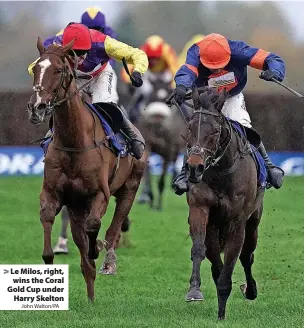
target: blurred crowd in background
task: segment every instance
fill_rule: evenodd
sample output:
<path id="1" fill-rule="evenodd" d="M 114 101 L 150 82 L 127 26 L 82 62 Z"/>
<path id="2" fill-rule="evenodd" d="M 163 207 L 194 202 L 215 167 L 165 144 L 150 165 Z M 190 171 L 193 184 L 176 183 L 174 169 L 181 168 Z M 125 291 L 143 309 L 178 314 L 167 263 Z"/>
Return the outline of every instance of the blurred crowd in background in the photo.
<path id="1" fill-rule="evenodd" d="M 156 34 L 162 36 L 176 51 L 178 56 L 182 54 L 184 46 L 197 34 L 220 33 L 231 39 L 243 40 L 250 45 L 276 53 L 284 59 L 286 64 L 286 76 L 285 83 L 301 92 L 305 86 L 303 80 L 304 74 L 303 2 L 254 1 L 249 2 L 227 1 L 217 1 L 207 2 L 199 1 L 131 2 L 127 1 L 113 2 L 61 2 L 32 1 L 28 2 L 2 2 L 0 9 L 0 29 L 1 51 L 0 62 L 1 70 L 0 89 L 4 91 L 23 91 L 30 90 L 32 83 L 32 79 L 27 72 L 28 64 L 38 57 L 36 46 L 37 37 L 45 38 L 54 35 L 72 21 L 79 22 L 83 12 L 90 6 L 98 6 L 106 16 L 107 24 L 113 28 L 117 35 L 117 39 L 137 47 L 141 45 L 148 36 Z M 246 91 L 265 92 L 282 92 L 279 87 L 271 83 L 265 83 L 257 77 L 259 73 L 255 70 L 249 69 L 249 80 Z M 119 72 L 122 66 L 118 63 L 115 68 Z"/>

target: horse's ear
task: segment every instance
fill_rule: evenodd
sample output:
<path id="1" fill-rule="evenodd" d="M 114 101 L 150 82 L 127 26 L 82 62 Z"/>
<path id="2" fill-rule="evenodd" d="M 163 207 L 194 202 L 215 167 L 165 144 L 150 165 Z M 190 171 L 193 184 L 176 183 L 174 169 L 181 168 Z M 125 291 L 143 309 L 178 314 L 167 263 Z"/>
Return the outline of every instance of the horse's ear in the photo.
<path id="1" fill-rule="evenodd" d="M 66 46 L 64 46 L 62 50 L 65 52 L 63 53 L 66 53 L 71 50 L 74 44 L 74 40 L 75 42 L 74 38 L 73 40 L 69 42 Z"/>
<path id="2" fill-rule="evenodd" d="M 194 109 L 196 110 L 200 109 L 201 105 L 199 99 L 199 95 L 198 91 L 196 87 L 195 86 L 192 90 L 192 97 L 194 105 Z"/>
<path id="3" fill-rule="evenodd" d="M 224 103 L 228 97 L 228 93 L 225 88 L 219 93 L 219 96 L 216 103 L 216 108 L 219 112 L 221 111 L 224 104 Z"/>
<path id="4" fill-rule="evenodd" d="M 40 56 L 43 54 L 46 49 L 44 46 L 40 37 L 38 37 L 37 44 L 37 48 L 40 54 Z"/>

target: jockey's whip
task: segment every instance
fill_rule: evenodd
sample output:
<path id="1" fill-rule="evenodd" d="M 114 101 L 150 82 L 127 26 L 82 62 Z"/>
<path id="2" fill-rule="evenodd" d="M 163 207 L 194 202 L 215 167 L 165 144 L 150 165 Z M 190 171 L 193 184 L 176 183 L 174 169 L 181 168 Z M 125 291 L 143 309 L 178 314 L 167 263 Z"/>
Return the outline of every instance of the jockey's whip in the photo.
<path id="1" fill-rule="evenodd" d="M 123 65 L 126 72 L 130 78 L 131 81 L 134 82 L 134 78 L 132 77 L 127 64 L 125 57 L 123 57 L 122 60 Z"/>
<path id="2" fill-rule="evenodd" d="M 300 98 L 304 98 L 305 97 L 291 88 L 278 81 L 277 79 L 273 78 L 272 77 L 272 81 L 280 85 L 285 88 L 289 91 L 295 95 Z"/>

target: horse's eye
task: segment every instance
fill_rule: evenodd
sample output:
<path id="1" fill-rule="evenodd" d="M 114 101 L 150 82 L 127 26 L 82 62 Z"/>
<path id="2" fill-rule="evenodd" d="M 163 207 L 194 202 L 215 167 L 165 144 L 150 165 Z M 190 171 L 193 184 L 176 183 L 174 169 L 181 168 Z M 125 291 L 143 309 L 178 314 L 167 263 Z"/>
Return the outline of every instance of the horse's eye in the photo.
<path id="1" fill-rule="evenodd" d="M 56 73 L 61 73 L 62 72 L 62 68 L 58 68 L 57 70 L 56 68 Z"/>

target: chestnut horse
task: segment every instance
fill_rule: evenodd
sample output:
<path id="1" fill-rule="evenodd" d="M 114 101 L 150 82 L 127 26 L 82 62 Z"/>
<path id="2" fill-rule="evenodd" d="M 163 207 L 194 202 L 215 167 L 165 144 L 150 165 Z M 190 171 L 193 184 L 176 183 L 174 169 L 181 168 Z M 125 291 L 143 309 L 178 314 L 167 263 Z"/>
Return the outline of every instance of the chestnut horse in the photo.
<path id="1" fill-rule="evenodd" d="M 145 153 L 139 161 L 129 155 L 123 158 L 117 157 L 115 153 L 109 149 L 109 143 L 104 130 L 97 116 L 83 102 L 77 88 L 74 75 L 67 58 L 67 54 L 72 47 L 74 41 L 63 47 L 56 45 L 52 45 L 45 49 L 39 37 L 37 47 L 41 56 L 33 68 L 34 78 L 34 92 L 28 105 L 29 118 L 31 123 L 36 124 L 42 122 L 47 114 L 53 114 L 53 122 L 54 135 L 45 158 L 45 164 L 43 184 L 40 196 L 40 218 L 44 231 L 44 245 L 42 257 L 46 264 L 53 264 L 54 255 L 51 245 L 51 232 L 55 217 L 65 204 L 69 212 L 72 236 L 79 250 L 81 258 L 81 269 L 86 283 L 89 300 L 94 301 L 94 283 L 96 276 L 95 260 L 98 258 L 99 250 L 97 239 L 101 224 L 101 219 L 105 214 L 111 195 L 115 196 L 117 200 L 115 211 L 111 224 L 106 233 L 105 242 L 106 254 L 103 265 L 103 274 L 116 274 L 116 260 L 115 249 L 120 237 L 121 227 L 133 204 L 144 170 L 147 158 Z"/>
<path id="2" fill-rule="evenodd" d="M 211 263 L 212 276 L 216 285 L 218 298 L 218 318 L 221 320 L 225 318 L 225 310 L 227 301 L 232 289 L 232 274 L 238 257 L 244 269 L 247 283 L 241 286 L 243 294 L 247 299 L 252 300 L 257 297 L 256 283 L 252 275 L 251 267 L 254 261 L 254 252 L 257 242 L 258 227 L 263 210 L 264 184 L 258 182 L 256 165 L 252 157 L 250 145 L 246 138 L 240 136 L 233 128 L 231 123 L 221 112 L 226 96 L 225 92 L 219 94 L 212 89 L 204 88 L 200 96 L 197 89 L 193 89 L 193 98 L 195 110 L 191 120 L 188 125 L 189 133 L 187 140 L 188 158 L 186 165 L 186 170 L 190 188 L 187 197 L 189 208 L 189 215 L 188 219 L 192 241 L 191 257 L 193 264 L 189 290 L 186 296 L 186 301 L 198 301 L 203 300 L 203 295 L 200 289 L 201 282 L 200 273 L 201 262 L 206 256 Z M 220 254 L 224 251 L 224 261 L 223 263 Z"/>

